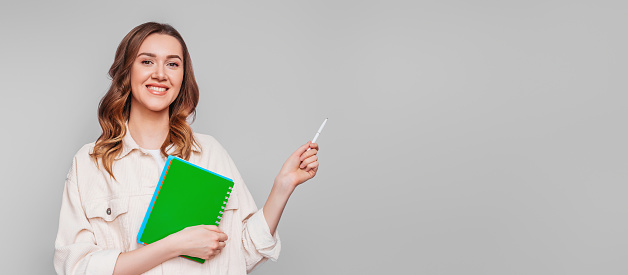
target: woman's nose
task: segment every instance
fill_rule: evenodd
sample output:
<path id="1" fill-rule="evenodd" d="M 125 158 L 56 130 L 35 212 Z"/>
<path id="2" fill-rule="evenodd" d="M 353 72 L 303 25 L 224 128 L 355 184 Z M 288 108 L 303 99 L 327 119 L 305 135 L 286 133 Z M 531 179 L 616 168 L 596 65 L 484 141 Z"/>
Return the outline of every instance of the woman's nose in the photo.
<path id="1" fill-rule="evenodd" d="M 156 68 L 153 73 L 152 77 L 159 80 L 165 80 L 166 78 L 165 72 L 163 66 L 156 66 Z"/>

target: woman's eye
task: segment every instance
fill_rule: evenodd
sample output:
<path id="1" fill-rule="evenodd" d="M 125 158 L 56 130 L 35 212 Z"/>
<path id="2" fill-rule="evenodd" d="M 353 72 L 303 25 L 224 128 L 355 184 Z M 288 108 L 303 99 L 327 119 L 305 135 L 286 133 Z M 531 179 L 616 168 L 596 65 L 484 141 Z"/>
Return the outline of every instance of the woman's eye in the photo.
<path id="1" fill-rule="evenodd" d="M 169 64 L 168 62 L 168 66 L 175 67 L 179 67 L 179 64 L 174 62 L 170 62 Z"/>
<path id="2" fill-rule="evenodd" d="M 152 61 L 148 60 L 141 61 L 142 64 L 148 65 L 152 64 Z"/>

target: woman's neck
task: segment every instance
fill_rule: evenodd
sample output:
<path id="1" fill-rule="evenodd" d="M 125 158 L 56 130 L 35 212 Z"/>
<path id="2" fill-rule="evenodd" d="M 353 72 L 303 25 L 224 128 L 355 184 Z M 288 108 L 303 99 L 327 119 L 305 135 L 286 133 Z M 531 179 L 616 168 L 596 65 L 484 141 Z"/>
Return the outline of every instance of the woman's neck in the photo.
<path id="1" fill-rule="evenodd" d="M 133 105 L 131 108 L 130 116 L 128 124 L 128 128 L 132 138 L 139 146 L 145 149 L 160 149 L 167 137 L 169 132 L 169 114 L 168 108 L 161 112 L 155 112 L 147 109 L 133 108 Z"/>

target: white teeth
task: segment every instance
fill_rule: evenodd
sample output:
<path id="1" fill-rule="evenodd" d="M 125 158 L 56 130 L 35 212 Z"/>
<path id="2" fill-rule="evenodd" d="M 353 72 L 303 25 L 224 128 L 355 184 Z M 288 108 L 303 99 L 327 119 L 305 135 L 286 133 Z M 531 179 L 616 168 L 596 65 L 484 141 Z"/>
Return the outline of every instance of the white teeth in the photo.
<path id="1" fill-rule="evenodd" d="M 159 92 L 164 92 L 168 89 L 165 88 L 152 86 L 148 86 L 148 90 L 149 89 Z"/>

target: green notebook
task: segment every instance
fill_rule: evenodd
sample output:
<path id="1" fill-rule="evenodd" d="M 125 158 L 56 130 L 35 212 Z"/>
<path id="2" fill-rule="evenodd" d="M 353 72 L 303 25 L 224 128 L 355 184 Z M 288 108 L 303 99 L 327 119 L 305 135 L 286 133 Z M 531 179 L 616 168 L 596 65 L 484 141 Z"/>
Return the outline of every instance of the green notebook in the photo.
<path id="1" fill-rule="evenodd" d="M 201 225 L 219 225 L 224 210 L 234 185 L 233 180 L 198 166 L 174 156 L 168 156 L 166 163 L 137 237 L 137 242 L 146 245 L 154 242 L 190 226 Z M 204 259 L 183 255 L 181 256 L 204 264 Z"/>

